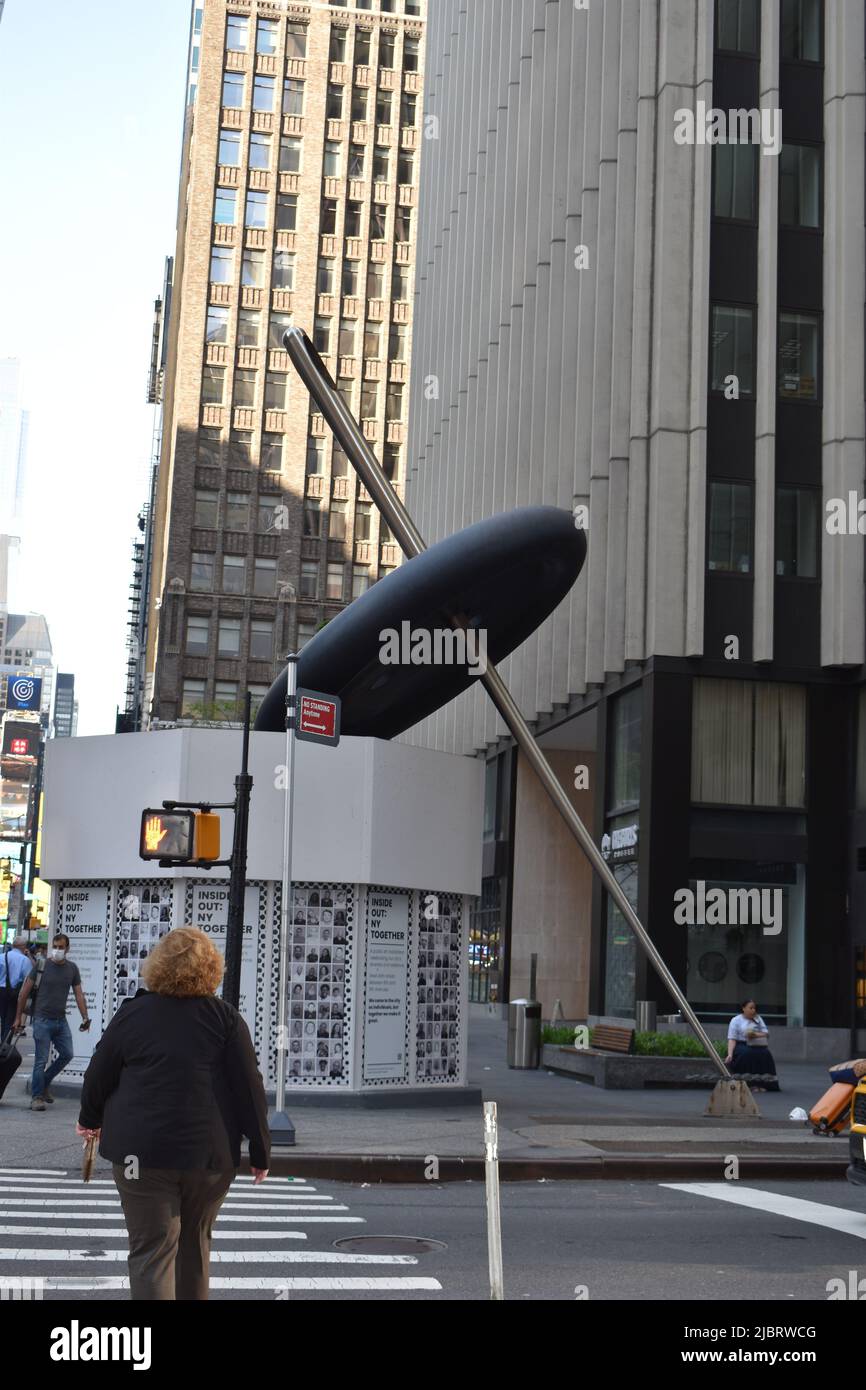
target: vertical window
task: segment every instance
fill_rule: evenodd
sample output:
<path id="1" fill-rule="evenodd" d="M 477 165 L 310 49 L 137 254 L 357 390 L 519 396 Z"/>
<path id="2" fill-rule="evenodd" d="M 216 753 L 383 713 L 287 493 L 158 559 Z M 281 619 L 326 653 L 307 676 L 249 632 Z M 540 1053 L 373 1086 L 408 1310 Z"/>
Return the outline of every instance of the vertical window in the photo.
<path id="1" fill-rule="evenodd" d="M 714 216 L 718 218 L 752 221 L 756 220 L 756 203 L 758 156 L 758 147 L 754 145 L 717 145 L 714 149 Z"/>
<path id="2" fill-rule="evenodd" d="M 261 324 L 261 315 L 258 311 L 250 310 L 240 310 L 238 315 L 237 346 L 259 347 Z"/>
<path id="3" fill-rule="evenodd" d="M 210 279 L 212 283 L 230 283 L 233 277 L 233 270 L 234 252 L 232 248 L 214 245 L 211 250 Z"/>
<path id="4" fill-rule="evenodd" d="M 267 373 L 265 384 L 265 406 L 266 410 L 286 411 L 287 376 L 283 373 Z"/>
<path id="5" fill-rule="evenodd" d="M 352 598 L 355 599 L 359 597 L 369 589 L 370 585 L 370 570 L 366 567 L 353 566 L 352 593 Z"/>
<path id="6" fill-rule="evenodd" d="M 298 623 L 297 648 L 297 652 L 302 651 L 307 644 L 315 635 L 315 625 L 310 623 Z"/>
<path id="7" fill-rule="evenodd" d="M 368 102 L 368 93 L 366 88 L 358 88 L 353 91 L 351 106 L 351 120 L 354 122 L 366 122 L 367 118 Z"/>
<path id="8" fill-rule="evenodd" d="M 401 125 L 404 127 L 414 127 L 417 122 L 417 95 L 410 93 L 404 93 L 402 97 L 401 106 Z"/>
<path id="9" fill-rule="evenodd" d="M 391 91 L 381 89 L 377 91 L 376 100 L 376 122 L 378 125 L 389 126 L 391 122 L 392 110 L 392 95 Z"/>
<path id="10" fill-rule="evenodd" d="M 356 345 L 356 323 L 350 320 L 341 322 L 339 333 L 339 341 L 338 352 L 340 356 L 354 357 Z"/>
<path id="11" fill-rule="evenodd" d="M 222 588 L 224 593 L 241 594 L 245 591 L 245 560 L 243 556 L 225 555 L 223 559 L 223 573 Z"/>
<path id="12" fill-rule="evenodd" d="M 360 284 L 360 267 L 356 261 L 346 261 L 343 266 L 342 277 L 342 296 L 347 297 L 355 297 L 359 294 Z"/>
<path id="13" fill-rule="evenodd" d="M 372 536 L 372 505 L 368 503 L 358 503 L 355 516 L 355 526 L 354 537 L 356 541 L 369 541 Z"/>
<path id="14" fill-rule="evenodd" d="M 211 529 L 217 528 L 218 501 L 218 493 L 214 491 L 196 491 L 194 510 L 194 526 Z"/>
<path id="15" fill-rule="evenodd" d="M 307 27 L 304 23 L 288 22 L 287 29 L 286 54 L 287 58 L 295 58 L 302 59 L 306 56 L 307 44 Z"/>
<path id="16" fill-rule="evenodd" d="M 229 13 L 227 17 L 227 27 L 226 48 L 230 51 L 246 51 L 249 43 L 249 21 L 247 17 Z"/>
<path id="17" fill-rule="evenodd" d="M 250 137 L 249 158 L 249 168 L 254 169 L 269 169 L 271 162 L 271 137 L 267 135 L 253 132 Z"/>
<path id="18" fill-rule="evenodd" d="M 223 129 L 220 133 L 218 159 L 219 165 L 234 166 L 240 166 L 240 149 L 241 137 L 239 132 Z"/>
<path id="19" fill-rule="evenodd" d="M 206 331 L 206 343 L 225 344 L 228 338 L 228 329 L 229 309 L 220 306 L 208 305 Z"/>
<path id="20" fill-rule="evenodd" d="M 777 491 L 776 539 L 775 554 L 777 576 L 815 579 L 818 575 L 819 495 L 817 489 L 780 486 Z"/>
<path id="21" fill-rule="evenodd" d="M 238 109 L 244 106 L 244 74 L 234 72 L 225 72 L 223 77 L 222 104 L 224 108 Z"/>
<path id="22" fill-rule="evenodd" d="M 225 380 L 225 368 L 206 365 L 203 370 L 202 393 L 202 404 L 222 404 L 224 398 Z"/>
<path id="23" fill-rule="evenodd" d="M 276 498 L 265 496 L 259 498 L 257 510 L 257 532 L 268 532 L 277 530 L 277 508 L 279 504 Z"/>
<path id="24" fill-rule="evenodd" d="M 395 219 L 395 240 L 399 243 L 408 243 L 411 238 L 411 209 L 404 207 L 397 208 Z"/>
<path id="25" fill-rule="evenodd" d="M 336 120 L 341 120 L 343 113 L 344 87 L 330 82 L 327 88 L 326 115 L 327 119 Z"/>
<path id="26" fill-rule="evenodd" d="M 249 526 L 250 506 L 250 495 L 245 492 L 228 492 L 226 498 L 226 505 L 225 528 L 231 530 L 247 530 Z"/>
<path id="27" fill-rule="evenodd" d="M 345 217 L 345 235 L 348 237 L 359 237 L 361 234 L 362 213 L 363 209 L 362 204 L 358 202 L 348 202 Z"/>
<path id="28" fill-rule="evenodd" d="M 193 591 L 208 592 L 213 590 L 214 567 L 215 556 L 211 552 L 192 552 L 191 559 L 191 569 L 190 586 Z"/>
<path id="29" fill-rule="evenodd" d="M 279 194 L 277 198 L 276 221 L 276 229 L 284 231 L 295 231 L 297 223 L 297 195 L 289 194 Z"/>
<path id="30" fill-rule="evenodd" d="M 780 157 L 780 221 L 782 225 L 818 228 L 821 224 L 821 152 L 818 147 L 792 144 L 783 144 Z"/>
<path id="31" fill-rule="evenodd" d="M 254 78 L 253 111 L 272 112 L 274 108 L 275 92 L 275 78 L 258 75 Z"/>
<path id="32" fill-rule="evenodd" d="M 333 26 L 331 30 L 330 38 L 329 59 L 332 62 L 341 63 L 345 62 L 346 54 L 347 32 L 345 28 Z"/>
<path id="33" fill-rule="evenodd" d="M 741 395 L 752 395 L 754 388 L 754 309 L 720 305 L 713 305 L 712 311 L 711 356 L 711 391 L 724 391 L 729 376 L 737 376 Z"/>
<path id="34" fill-rule="evenodd" d="M 343 600 L 344 567 L 343 563 L 329 563 L 327 569 L 326 592 L 325 598 L 332 600 Z"/>
<path id="35" fill-rule="evenodd" d="M 713 480 L 710 486 L 708 567 L 711 572 L 731 572 L 745 574 L 751 573 L 752 527 L 751 521 L 752 509 L 751 487 L 747 484 Z"/>
<path id="36" fill-rule="evenodd" d="M 318 581 L 319 567 L 317 562 L 311 561 L 302 561 L 300 579 L 300 597 L 316 599 L 318 591 Z"/>
<path id="37" fill-rule="evenodd" d="M 202 427 L 199 431 L 199 438 L 197 454 L 198 461 L 203 464 L 215 466 L 219 465 L 221 449 L 221 430 L 217 427 Z"/>
<path id="38" fill-rule="evenodd" d="M 335 235 L 337 227 L 337 219 L 338 205 L 336 199 L 324 198 L 322 202 L 321 219 L 321 232 L 325 235 Z"/>
<path id="39" fill-rule="evenodd" d="M 238 657 L 240 650 L 241 619 L 219 617 L 217 654 L 221 657 Z"/>
<path id="40" fill-rule="evenodd" d="M 283 115 L 295 115 L 299 116 L 303 114 L 304 96 L 304 82 L 298 79 L 288 78 L 284 82 Z"/>
<path id="41" fill-rule="evenodd" d="M 779 315 L 779 333 L 778 337 L 779 357 L 778 371 L 779 393 L 782 398 L 815 400 L 818 396 L 818 360 L 819 326 L 817 317 L 798 314 L 784 313 Z"/>
<path id="42" fill-rule="evenodd" d="M 339 142 L 327 141 L 325 147 L 323 165 L 323 175 L 326 177 L 339 177 L 340 173 L 341 153 L 341 146 Z"/>
<path id="43" fill-rule="evenodd" d="M 185 649 L 187 655 L 196 656 L 206 656 L 208 651 L 210 620 L 208 616 L 189 615 L 187 619 Z"/>
<path id="44" fill-rule="evenodd" d="M 303 517 L 303 536 L 309 538 L 319 538 L 321 534 L 321 502 L 319 498 L 305 498 Z"/>
<path id="45" fill-rule="evenodd" d="M 331 469 L 332 478 L 345 477 L 348 475 L 349 465 L 347 456 L 341 447 L 335 443 L 333 447 Z"/>
<path id="46" fill-rule="evenodd" d="M 253 288 L 263 288 L 265 280 L 265 253 L 260 250 L 245 249 L 243 253 L 241 279 L 242 286 Z"/>
<path id="47" fill-rule="evenodd" d="M 390 156 L 390 151 L 388 146 L 380 145 L 376 145 L 374 149 L 373 164 L 373 177 L 374 181 L 382 181 L 387 182 L 389 178 Z"/>
<path id="48" fill-rule="evenodd" d="M 406 361 L 407 353 L 408 330 L 406 324 L 393 324 L 390 331 L 389 346 L 389 356 L 392 361 Z"/>
<path id="49" fill-rule="evenodd" d="M 350 178 L 363 178 L 365 165 L 365 148 L 361 145 L 354 144 L 350 146 L 349 157 L 349 165 L 348 172 Z"/>
<path id="50" fill-rule="evenodd" d="M 395 65 L 394 61 L 396 40 L 396 36 L 392 33 L 386 33 L 382 32 L 380 36 L 379 53 L 379 68 L 393 69 Z"/>
<path id="51" fill-rule="evenodd" d="M 182 686 L 181 709 L 181 717 L 194 717 L 201 713 L 205 698 L 205 684 L 204 680 L 185 679 Z"/>
<path id="52" fill-rule="evenodd" d="M 387 478 L 392 481 L 399 477 L 400 455 L 400 446 L 395 444 L 386 444 L 384 447 L 382 463 L 383 469 Z"/>
<path id="53" fill-rule="evenodd" d="M 371 263 L 368 267 L 367 282 L 367 295 L 368 299 L 382 299 L 384 292 L 384 267 L 380 264 Z"/>
<path id="54" fill-rule="evenodd" d="M 642 704 L 642 688 L 637 687 L 617 697 L 613 702 L 611 721 L 611 770 L 609 790 L 608 812 L 614 814 L 627 808 L 637 806 L 640 801 L 640 779 Z"/>
<path id="55" fill-rule="evenodd" d="M 409 267 L 395 264 L 392 271 L 392 299 L 399 301 L 408 301 L 410 296 L 410 272 Z"/>
<path id="56" fill-rule="evenodd" d="M 758 0 L 716 0 L 716 47 L 721 50 L 755 54 L 758 50 L 758 36 L 759 14 Z"/>
<path id="57" fill-rule="evenodd" d="M 264 228 L 267 224 L 267 211 L 268 193 L 255 190 L 248 190 L 246 199 L 245 218 L 245 225 L 250 228 Z"/>
<path id="58" fill-rule="evenodd" d="M 354 61 L 357 66 L 368 66 L 370 62 L 371 44 L 371 35 L 369 30 L 356 29 L 355 34 L 355 38 Z"/>
<path id="59" fill-rule="evenodd" d="M 407 72 L 419 72 L 419 67 L 420 45 L 418 39 L 407 37 L 404 41 L 403 70 Z"/>
<path id="60" fill-rule="evenodd" d="M 697 678 L 693 683 L 692 710 L 692 800 L 699 803 L 791 807 L 804 805 L 806 710 L 805 688 L 793 685 L 735 680 Z"/>
<path id="61" fill-rule="evenodd" d="M 334 500 L 331 504 L 329 519 L 329 539 L 333 541 L 345 541 L 347 533 L 347 502 L 340 500 Z"/>
<path id="62" fill-rule="evenodd" d="M 411 153 L 401 153 L 398 158 L 398 169 L 397 180 L 399 185 L 412 185 L 414 180 L 414 159 Z"/>
<path id="63" fill-rule="evenodd" d="M 265 433 L 262 440 L 261 453 L 261 465 L 264 470 L 279 472 L 282 468 L 282 464 L 284 441 L 284 436 L 279 434 Z"/>
<path id="64" fill-rule="evenodd" d="M 299 173 L 301 166 L 301 155 L 302 143 L 300 139 L 289 137 L 283 137 L 280 144 L 280 173 Z"/>
<path id="65" fill-rule="evenodd" d="M 272 597 L 276 595 L 276 560 L 260 557 L 256 557 L 254 565 L 254 586 L 253 591 L 255 596 Z"/>
<path id="66" fill-rule="evenodd" d="M 215 194 L 214 223 L 222 225 L 233 225 L 236 221 L 236 215 L 237 195 L 235 190 L 227 189 L 218 187 Z"/>
<path id="67" fill-rule="evenodd" d="M 328 317 L 316 316 L 314 323 L 314 345 L 319 354 L 328 355 L 330 348 L 331 321 Z"/>
<path id="68" fill-rule="evenodd" d="M 273 287 L 290 291 L 294 289 L 295 267 L 296 259 L 294 254 L 283 250 L 277 250 L 274 255 L 273 274 Z"/>
<path id="69" fill-rule="evenodd" d="M 781 56 L 783 60 L 821 62 L 821 0 L 781 0 Z"/>
<path id="70" fill-rule="evenodd" d="M 335 270 L 336 264 L 335 260 L 328 258 L 321 258 L 318 263 L 317 278 L 317 290 L 318 294 L 330 295 L 335 292 Z"/>
<path id="71" fill-rule="evenodd" d="M 381 358 L 381 323 L 373 321 L 367 321 L 365 328 L 364 351 L 365 358 L 375 360 Z"/>
<path id="72" fill-rule="evenodd" d="M 237 407 L 252 408 L 255 404 L 256 378 L 256 371 L 249 369 L 237 369 L 235 372 L 233 398 L 233 404 Z"/>
<path id="73" fill-rule="evenodd" d="M 272 349 L 284 351 L 283 335 L 293 324 L 293 317 L 289 314 L 272 314 L 269 323 L 269 333 L 268 346 Z"/>
<path id="74" fill-rule="evenodd" d="M 278 52 L 279 26 L 278 21 L 259 19 L 257 26 L 256 43 L 256 53 L 262 55 L 274 55 Z"/>
<path id="75" fill-rule="evenodd" d="M 236 717 L 239 713 L 238 706 L 238 683 L 234 681 L 216 681 L 215 686 L 215 705 L 218 712 L 230 718 Z"/>
<path id="76" fill-rule="evenodd" d="M 255 720 L 257 713 L 269 691 L 269 687 L 266 685 L 249 684 L 248 689 L 251 696 L 251 717 Z"/>
<path id="77" fill-rule="evenodd" d="M 374 419 L 378 413 L 378 385 L 374 382 L 369 382 L 362 385 L 361 400 L 361 417 L 364 419 Z"/>
<path id="78" fill-rule="evenodd" d="M 251 431 L 232 430 L 230 436 L 230 461 L 232 466 L 244 468 L 251 465 L 253 435 Z"/>
<path id="79" fill-rule="evenodd" d="M 273 661 L 274 643 L 274 622 L 265 620 L 253 620 L 251 624 L 250 637 L 250 659 Z"/>
<path id="80" fill-rule="evenodd" d="M 325 439 L 317 436 L 309 436 L 307 441 L 306 456 L 306 472 L 308 476 L 319 476 L 324 473 L 325 459 Z"/>

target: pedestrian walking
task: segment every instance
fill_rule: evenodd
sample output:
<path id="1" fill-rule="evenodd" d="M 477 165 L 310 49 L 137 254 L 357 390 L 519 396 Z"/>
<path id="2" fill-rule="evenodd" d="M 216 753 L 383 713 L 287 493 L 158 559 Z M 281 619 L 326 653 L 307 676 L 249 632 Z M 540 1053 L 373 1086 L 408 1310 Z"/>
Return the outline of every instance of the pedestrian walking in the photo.
<path id="1" fill-rule="evenodd" d="M 111 1163 L 128 1231 L 130 1299 L 136 1300 L 207 1300 L 212 1225 L 240 1164 L 241 1136 L 246 1135 L 256 1184 L 267 1176 L 270 1147 L 265 1091 L 247 1025 L 236 1009 L 215 995 L 224 973 L 223 957 L 203 931 L 186 926 L 171 931 L 154 947 L 141 971 L 145 988 L 120 1006 L 95 1050 L 84 1078 L 77 1132 L 84 1137 L 100 1134 L 99 1153 Z"/>
<path id="2" fill-rule="evenodd" d="M 33 968 L 33 962 L 27 950 L 26 938 L 18 936 L 11 945 L 6 946 L 0 956 L 0 1042 L 4 1039 L 13 1027 L 17 1016 L 17 1008 L 20 989 Z"/>
<path id="3" fill-rule="evenodd" d="M 66 1017 L 68 995 L 71 988 L 83 1021 L 78 1031 L 86 1031 L 90 1024 L 78 967 L 69 958 L 69 938 L 63 933 L 53 937 L 51 953 L 41 972 L 33 1015 L 33 1036 L 35 1047 L 35 1058 L 31 1086 L 31 1110 L 42 1111 L 55 1100 L 50 1091 L 50 1084 L 74 1056 L 71 1034 Z M 23 1029 L 26 1005 L 40 975 L 39 967 L 34 964 L 19 993 L 15 1029 Z M 56 1055 L 55 1060 L 48 1066 L 50 1050 L 53 1044 Z"/>
<path id="4" fill-rule="evenodd" d="M 732 1074 L 756 1079 L 757 1084 L 749 1083 L 754 1091 L 780 1091 L 776 1067 L 768 1042 L 769 1031 L 758 1011 L 756 1001 L 749 999 L 742 1003 L 741 1012 L 731 1020 L 728 1031 L 728 1049 L 725 1061 Z"/>

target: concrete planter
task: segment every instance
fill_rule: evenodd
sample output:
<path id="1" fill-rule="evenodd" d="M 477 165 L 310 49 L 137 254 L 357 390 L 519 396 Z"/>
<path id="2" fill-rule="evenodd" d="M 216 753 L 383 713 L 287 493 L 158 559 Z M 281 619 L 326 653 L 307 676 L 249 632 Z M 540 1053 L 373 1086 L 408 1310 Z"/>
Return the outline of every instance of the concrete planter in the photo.
<path id="1" fill-rule="evenodd" d="M 591 1081 L 596 1085 L 606 1089 L 641 1089 L 648 1085 L 682 1087 L 698 1084 L 704 1086 L 714 1085 L 720 1075 L 709 1061 L 692 1057 L 661 1057 L 626 1055 L 577 1050 L 572 1047 L 546 1043 L 542 1049 L 542 1066 L 550 1070 Z"/>

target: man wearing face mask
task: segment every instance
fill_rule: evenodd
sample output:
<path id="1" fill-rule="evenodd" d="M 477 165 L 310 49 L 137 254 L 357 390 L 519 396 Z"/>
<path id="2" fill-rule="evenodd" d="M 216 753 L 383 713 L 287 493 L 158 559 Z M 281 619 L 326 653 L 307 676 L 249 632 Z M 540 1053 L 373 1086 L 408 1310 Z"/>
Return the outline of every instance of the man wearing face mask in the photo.
<path id="1" fill-rule="evenodd" d="M 43 971 L 36 998 L 33 1022 L 33 1034 L 35 1046 L 35 1060 L 31 1088 L 31 1110 L 42 1111 L 55 1100 L 49 1089 L 50 1083 L 72 1059 L 74 1054 L 70 1030 L 66 1018 L 66 1007 L 69 989 L 73 989 L 76 1001 L 83 1020 L 81 1030 L 87 1030 L 90 1025 L 78 967 L 68 958 L 69 938 L 59 933 L 54 937 L 50 954 Z M 22 1028 L 25 1007 L 37 973 L 35 966 L 20 991 L 15 1028 Z M 53 1043 L 57 1056 L 55 1061 L 47 1067 L 50 1048 Z"/>

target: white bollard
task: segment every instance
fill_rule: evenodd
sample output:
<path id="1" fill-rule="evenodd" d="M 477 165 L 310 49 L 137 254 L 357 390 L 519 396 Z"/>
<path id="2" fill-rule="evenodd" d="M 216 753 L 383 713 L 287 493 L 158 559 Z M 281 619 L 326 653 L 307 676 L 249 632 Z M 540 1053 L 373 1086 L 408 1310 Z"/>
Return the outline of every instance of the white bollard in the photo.
<path id="1" fill-rule="evenodd" d="M 484 1119 L 486 1199 L 489 1267 L 491 1292 L 491 1300 L 504 1301 L 499 1189 L 497 1107 L 495 1102 L 485 1102 L 483 1106 Z"/>

